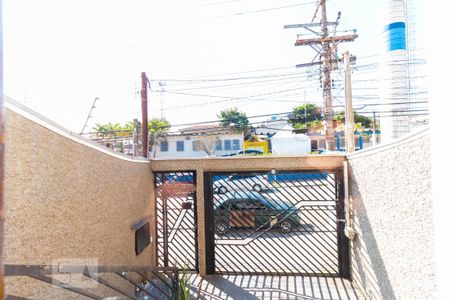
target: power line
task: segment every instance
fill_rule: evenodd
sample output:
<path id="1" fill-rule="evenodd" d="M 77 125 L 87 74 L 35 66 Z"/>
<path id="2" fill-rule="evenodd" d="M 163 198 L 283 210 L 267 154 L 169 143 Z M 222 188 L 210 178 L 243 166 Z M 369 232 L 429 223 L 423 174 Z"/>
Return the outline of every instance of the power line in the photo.
<path id="1" fill-rule="evenodd" d="M 355 110 L 364 109 L 365 107 L 372 106 L 395 105 L 401 105 L 410 103 L 411 104 L 418 104 L 429 103 L 426 101 L 418 101 L 414 102 L 402 102 L 380 103 L 371 103 L 365 104 L 359 108 L 355 107 Z M 220 120 L 209 120 L 211 121 L 194 122 L 177 124 L 173 124 L 169 126 L 162 126 L 159 128 L 184 126 L 197 125 L 215 123 L 220 122 Z M 276 113 L 247 116 L 248 119 L 264 117 L 270 116 L 285 115 L 290 114 L 293 112 L 291 111 L 287 112 Z M 128 130 L 116 130 L 112 131 L 106 131 L 105 133 L 119 132 L 123 132 Z M 388 113 L 386 112 L 370 110 L 372 111 L 362 112 L 360 113 L 371 113 L 375 112 L 377 113 L 381 112 L 384 113 Z M 336 105 L 335 108 L 344 107 L 344 105 Z M 90 133 L 84 133 L 87 134 L 94 134 L 97 132 L 92 132 Z M 306 109 L 306 111 L 315 110 L 315 109 Z M 427 109 L 423 109 L 424 111 Z M 411 110 L 412 112 L 415 110 Z"/>
<path id="2" fill-rule="evenodd" d="M 165 90 L 170 92 L 177 91 L 186 91 L 190 90 L 207 89 L 213 89 L 225 87 L 234 87 L 238 86 L 255 85 L 262 83 L 272 82 L 276 82 L 288 80 L 305 78 L 307 76 L 300 76 L 294 75 L 287 78 L 280 78 L 263 80 L 246 82 L 238 83 L 226 84 L 222 85 L 202 86 L 183 88 Z"/>
<path id="3" fill-rule="evenodd" d="M 262 9 L 249 11 L 242 12 L 225 15 L 207 18 L 202 19 L 204 20 L 212 20 L 237 16 L 252 14 L 277 10 L 288 8 L 303 6 L 308 5 L 315 4 L 315 2 L 307 2 L 305 3 L 300 3 L 291 5 L 281 6 L 269 8 Z"/>
<path id="4" fill-rule="evenodd" d="M 218 78 L 213 78 L 209 79 L 205 78 L 196 78 L 198 79 L 192 78 L 149 78 L 149 81 L 153 81 L 157 82 L 159 81 L 174 82 L 194 82 L 198 83 L 205 82 L 213 82 L 232 81 L 236 81 L 250 79 L 268 78 L 281 77 L 296 75 L 302 75 L 302 73 L 297 71 L 295 72 L 286 73 L 278 74 L 267 75 L 253 76 L 240 77 Z"/>

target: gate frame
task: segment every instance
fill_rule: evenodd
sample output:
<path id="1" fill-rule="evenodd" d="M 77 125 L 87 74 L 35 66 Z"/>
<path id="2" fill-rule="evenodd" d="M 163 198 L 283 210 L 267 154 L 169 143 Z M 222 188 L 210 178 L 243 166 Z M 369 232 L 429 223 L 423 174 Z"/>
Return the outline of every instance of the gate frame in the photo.
<path id="1" fill-rule="evenodd" d="M 198 213 L 197 215 L 198 208 L 197 193 L 199 192 L 197 188 L 197 171 L 193 170 L 183 170 L 179 171 L 153 171 L 155 195 L 155 247 L 156 257 L 155 266 L 159 266 L 158 265 L 161 259 L 165 266 L 165 257 L 169 255 L 168 248 L 163 250 L 163 257 L 159 257 L 158 253 L 159 245 L 158 238 L 159 240 L 158 229 L 159 228 L 158 221 L 159 214 L 158 213 L 158 194 L 157 190 L 158 188 L 156 179 L 158 174 L 163 174 L 163 178 L 164 179 L 164 174 L 173 173 L 192 173 L 193 177 L 193 184 L 196 188 L 193 198 L 193 211 L 194 217 L 195 255 L 195 264 L 194 269 L 184 270 L 190 272 L 199 272 L 199 250 L 198 235 L 199 231 L 198 220 Z M 167 231 L 167 225 L 166 228 L 163 228 L 163 240 L 167 240 L 168 236 Z M 163 211 L 166 210 L 167 212 L 167 201 L 162 200 Z"/>
<path id="2" fill-rule="evenodd" d="M 343 167 L 330 169 L 320 169 L 290 170 L 277 169 L 277 172 L 292 173 L 331 173 L 335 175 L 336 214 L 336 222 L 337 226 L 336 231 L 337 235 L 338 271 L 338 277 L 351 280 L 350 267 L 350 241 L 344 232 L 345 226 L 345 195 L 344 184 Z M 258 171 L 252 170 L 250 171 L 226 171 L 222 172 L 218 171 L 207 171 L 203 172 L 204 196 L 204 211 L 205 233 L 205 251 L 206 275 L 216 274 L 215 261 L 214 213 L 213 208 L 213 194 L 212 196 L 213 186 L 212 177 L 216 175 L 222 175 L 227 173 L 234 174 L 269 173 L 271 171 L 265 170 Z M 329 275 L 335 277 L 337 275 Z"/>

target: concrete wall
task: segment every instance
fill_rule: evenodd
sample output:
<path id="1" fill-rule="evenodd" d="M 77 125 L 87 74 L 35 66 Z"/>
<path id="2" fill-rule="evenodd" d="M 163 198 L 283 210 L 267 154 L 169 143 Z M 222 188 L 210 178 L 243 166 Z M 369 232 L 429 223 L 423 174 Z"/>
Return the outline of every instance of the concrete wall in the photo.
<path id="1" fill-rule="evenodd" d="M 91 144 L 86 140 L 71 134 L 16 104 L 7 103 L 6 116 L 6 154 L 4 263 L 9 264 L 52 264 L 58 259 L 97 259 L 99 265 L 128 266 L 150 266 L 152 261 L 151 247 L 147 247 L 139 256 L 135 255 L 134 231 L 130 228 L 133 224 L 150 213 L 150 197 L 152 188 L 149 162 L 135 160 L 112 153 L 109 149 Z M 7 292 L 17 295 L 33 298 L 50 298 L 50 290 L 57 289 L 45 284 L 39 284 L 36 289 L 29 283 L 9 277 L 5 280 Z M 56 294 L 60 297 L 68 295 Z"/>
<path id="2" fill-rule="evenodd" d="M 410 135 L 392 144 L 377 146 L 348 156 L 350 176 L 349 183 L 354 226 L 358 232 L 352 244 L 352 275 L 354 282 L 366 295 L 370 299 L 433 299 L 435 294 L 435 271 L 433 255 L 433 226 L 431 192 L 431 171 L 429 130 L 422 130 L 421 132 Z"/>

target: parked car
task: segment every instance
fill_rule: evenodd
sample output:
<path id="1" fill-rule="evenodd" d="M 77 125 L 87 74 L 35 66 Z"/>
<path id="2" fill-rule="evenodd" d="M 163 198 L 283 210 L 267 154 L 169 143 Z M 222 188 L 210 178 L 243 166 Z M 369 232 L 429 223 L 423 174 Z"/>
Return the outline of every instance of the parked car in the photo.
<path id="1" fill-rule="evenodd" d="M 262 155 L 265 153 L 259 150 L 254 149 L 250 149 L 248 150 L 242 150 L 236 153 L 229 154 L 223 155 L 221 156 L 225 157 L 234 156 L 244 155 L 253 156 L 258 155 Z"/>
<path id="2" fill-rule="evenodd" d="M 220 198 L 215 200 L 214 210 L 215 232 L 220 235 L 227 233 L 231 227 L 236 228 L 267 228 L 271 226 L 278 229 L 283 233 L 288 233 L 301 224 L 300 213 L 298 209 L 290 203 L 279 199 L 271 199 L 259 193 L 251 191 L 239 191 L 235 192 L 230 192 L 220 196 Z M 241 219 L 236 221 L 236 217 Z"/>
<path id="3" fill-rule="evenodd" d="M 214 180 L 214 188 L 217 192 L 222 194 L 226 193 L 230 191 L 243 190 L 252 190 L 258 192 L 272 188 L 271 187 L 267 175 L 243 174 L 235 174 L 218 180 Z"/>

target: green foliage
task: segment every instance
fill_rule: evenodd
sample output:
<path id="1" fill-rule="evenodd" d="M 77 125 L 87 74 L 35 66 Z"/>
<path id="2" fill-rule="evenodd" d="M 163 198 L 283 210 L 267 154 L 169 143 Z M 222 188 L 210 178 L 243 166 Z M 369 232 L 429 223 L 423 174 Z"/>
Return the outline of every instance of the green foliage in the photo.
<path id="1" fill-rule="evenodd" d="M 243 132 L 247 131 L 250 127 L 248 118 L 247 118 L 245 113 L 241 112 L 238 111 L 237 108 L 230 108 L 232 109 L 227 109 L 220 112 L 217 116 L 219 118 L 220 122 L 223 127 L 230 127 L 234 129 L 239 132 Z"/>
<path id="2" fill-rule="evenodd" d="M 124 136 L 130 136 L 134 129 L 134 122 L 127 122 L 126 124 L 122 125 L 118 123 L 113 124 L 110 122 L 106 124 L 101 124 L 97 123 L 92 129 L 99 136 L 107 137 Z M 162 134 L 168 132 L 170 128 L 170 123 L 164 119 L 155 118 L 150 120 L 149 120 L 148 124 L 149 134 L 156 134 L 154 133 Z M 138 122 L 138 127 L 140 128 L 142 127 L 140 122 Z"/>
<path id="3" fill-rule="evenodd" d="M 315 127 L 320 126 L 323 119 L 321 108 L 314 104 L 310 103 L 306 103 L 299 106 L 294 107 L 292 112 L 294 117 L 290 121 L 295 129 L 299 129 Z"/>
<path id="4" fill-rule="evenodd" d="M 149 119 L 148 124 L 149 134 L 154 134 L 156 133 L 161 134 L 166 133 L 169 131 L 170 127 L 170 123 L 167 120 L 163 119 L 155 118 L 150 120 Z"/>
<path id="5" fill-rule="evenodd" d="M 119 132 L 122 128 L 120 124 L 118 123 L 113 124 L 110 122 L 106 124 L 101 124 L 97 123 L 93 128 L 93 129 L 96 133 L 96 135 L 100 137 L 107 138 L 115 137 Z"/>
<path id="6" fill-rule="evenodd" d="M 188 272 L 189 268 L 188 260 L 185 256 L 185 261 L 182 270 L 181 278 L 179 278 L 179 279 L 178 300 L 190 300 L 191 298 L 191 294 L 190 296 L 191 290 L 191 284 L 189 278 Z M 201 286 L 200 284 L 197 291 L 198 295 L 200 295 L 201 291 Z M 178 268 L 178 264 L 176 261 L 175 264 Z"/>
<path id="7" fill-rule="evenodd" d="M 354 122 L 358 131 L 363 129 L 366 128 L 371 128 L 372 120 L 369 118 L 365 116 L 361 115 L 356 112 L 354 112 Z M 342 111 L 341 112 L 335 113 L 333 117 L 333 120 L 338 122 L 339 123 L 344 123 L 345 121 L 345 113 L 346 112 Z"/>
<path id="8" fill-rule="evenodd" d="M 113 124 L 110 122 L 106 124 L 101 124 L 97 123 L 92 129 L 95 133 L 95 136 L 98 138 L 105 139 L 103 138 L 113 139 L 121 137 L 126 138 L 131 138 L 133 134 L 134 128 L 134 122 L 128 122 L 123 125 L 117 123 Z M 161 141 L 166 139 L 164 137 L 170 129 L 170 123 L 164 119 L 154 118 L 148 121 L 149 143 L 149 152 L 151 152 L 155 146 Z M 115 145 L 122 153 L 124 146 L 123 142 L 119 141 L 115 141 Z M 141 122 L 138 122 L 138 127 L 142 128 Z"/>
<path id="9" fill-rule="evenodd" d="M 183 268 L 182 277 L 180 278 L 179 285 L 179 291 L 178 300 L 190 300 L 190 295 L 191 285 L 189 279 L 187 278 L 187 274 L 185 270 Z"/>

